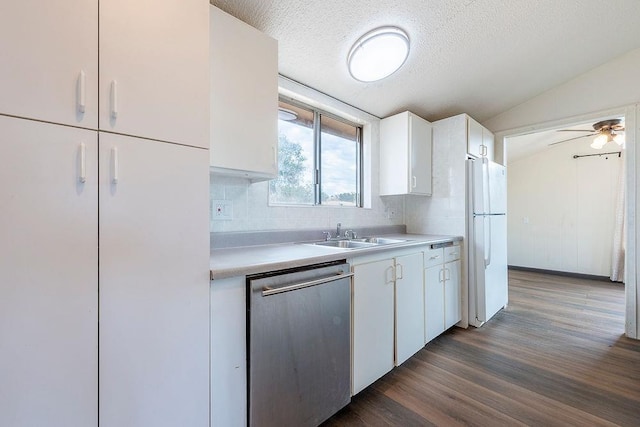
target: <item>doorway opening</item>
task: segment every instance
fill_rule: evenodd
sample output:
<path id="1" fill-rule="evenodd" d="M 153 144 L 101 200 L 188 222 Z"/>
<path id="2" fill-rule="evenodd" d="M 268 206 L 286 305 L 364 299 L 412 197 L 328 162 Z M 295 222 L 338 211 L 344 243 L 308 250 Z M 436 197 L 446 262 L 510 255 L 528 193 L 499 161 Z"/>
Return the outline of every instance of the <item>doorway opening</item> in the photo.
<path id="1" fill-rule="evenodd" d="M 625 286 L 625 259 L 629 259 L 627 251 L 629 234 L 627 212 L 629 199 L 627 165 L 628 147 L 624 127 L 626 122 L 624 111 L 569 120 L 506 135 L 503 140 L 504 162 L 507 166 L 508 205 L 508 264 L 515 269 L 531 270 L 605 280 Z M 615 125 L 616 129 L 602 127 L 602 124 Z M 628 319 L 630 301 L 626 301 Z M 627 320 L 627 335 L 631 336 Z"/>

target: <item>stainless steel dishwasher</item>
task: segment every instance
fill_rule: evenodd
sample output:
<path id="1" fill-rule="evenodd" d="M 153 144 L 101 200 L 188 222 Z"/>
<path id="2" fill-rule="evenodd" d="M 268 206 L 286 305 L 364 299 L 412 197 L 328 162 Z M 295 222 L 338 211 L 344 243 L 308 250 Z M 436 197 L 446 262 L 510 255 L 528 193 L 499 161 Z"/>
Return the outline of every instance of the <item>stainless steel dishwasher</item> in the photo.
<path id="1" fill-rule="evenodd" d="M 350 279 L 352 275 L 348 262 L 335 262 L 247 277 L 248 297 L 248 417 L 250 426 L 317 426 L 350 402 Z"/>

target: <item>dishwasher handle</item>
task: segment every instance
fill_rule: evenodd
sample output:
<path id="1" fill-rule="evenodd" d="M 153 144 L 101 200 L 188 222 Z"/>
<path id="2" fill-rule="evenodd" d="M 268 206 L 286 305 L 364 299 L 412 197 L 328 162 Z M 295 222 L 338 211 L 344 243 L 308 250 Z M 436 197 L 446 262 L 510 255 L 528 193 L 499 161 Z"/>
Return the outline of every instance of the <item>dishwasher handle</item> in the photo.
<path id="1" fill-rule="evenodd" d="M 267 286 L 263 287 L 262 296 L 264 297 L 278 294 L 282 293 L 301 289 L 314 286 L 339 280 L 352 277 L 355 274 L 351 273 L 347 273 L 342 272 L 332 275 L 305 282 L 293 284 L 281 287 L 274 288 Z"/>

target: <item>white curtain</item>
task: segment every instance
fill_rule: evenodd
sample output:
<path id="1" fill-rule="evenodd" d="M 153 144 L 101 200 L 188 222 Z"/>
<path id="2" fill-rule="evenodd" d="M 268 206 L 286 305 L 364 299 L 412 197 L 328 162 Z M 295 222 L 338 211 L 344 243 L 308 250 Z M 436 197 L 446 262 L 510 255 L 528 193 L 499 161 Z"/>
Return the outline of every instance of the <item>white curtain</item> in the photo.
<path id="1" fill-rule="evenodd" d="M 625 237 L 625 207 L 626 203 L 625 196 L 625 178 L 626 172 L 624 155 L 623 151 L 617 189 L 617 198 L 615 210 L 615 219 L 613 243 L 611 270 L 610 280 L 616 282 L 622 282 L 624 278 Z"/>

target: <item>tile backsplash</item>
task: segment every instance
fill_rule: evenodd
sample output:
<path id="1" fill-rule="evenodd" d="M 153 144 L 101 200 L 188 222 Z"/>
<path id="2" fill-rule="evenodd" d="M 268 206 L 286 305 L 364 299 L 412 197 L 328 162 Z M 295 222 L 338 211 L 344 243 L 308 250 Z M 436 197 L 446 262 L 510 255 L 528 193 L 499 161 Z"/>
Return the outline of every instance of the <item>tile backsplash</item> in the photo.
<path id="1" fill-rule="evenodd" d="M 313 228 L 334 228 L 339 221 L 345 227 L 379 226 L 404 224 L 404 196 L 372 197 L 371 208 L 338 207 L 330 206 L 314 207 L 268 206 L 268 181 L 260 182 L 252 184 L 243 178 L 232 177 L 210 174 L 210 200 L 224 200 L 232 202 L 233 207 L 232 220 L 210 221 L 210 232 L 244 231 Z M 211 219 L 214 211 L 211 210 Z"/>

